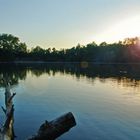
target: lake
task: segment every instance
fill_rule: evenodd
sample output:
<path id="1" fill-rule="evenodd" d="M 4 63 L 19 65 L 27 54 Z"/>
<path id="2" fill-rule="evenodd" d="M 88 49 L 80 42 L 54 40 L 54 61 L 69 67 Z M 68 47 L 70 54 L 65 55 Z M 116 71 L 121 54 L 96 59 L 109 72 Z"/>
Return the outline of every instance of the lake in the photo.
<path id="1" fill-rule="evenodd" d="M 15 112 L 14 113 L 14 130 L 18 140 L 24 140 L 36 133 L 42 123 L 46 120 L 50 121 L 67 112 L 72 112 L 76 119 L 77 125 L 68 132 L 61 136 L 58 140 L 140 140 L 140 64 L 112 64 L 108 65 L 104 64 L 95 64 L 84 62 L 82 63 L 68 63 L 24 64 L 0 64 L 0 76 L 8 78 L 12 86 L 12 91 L 17 93 L 14 99 Z M 0 83 L 0 105 L 4 106 L 4 89 L 2 81 Z M 4 114 L 1 108 L 0 113 L 0 124 L 3 124 Z"/>

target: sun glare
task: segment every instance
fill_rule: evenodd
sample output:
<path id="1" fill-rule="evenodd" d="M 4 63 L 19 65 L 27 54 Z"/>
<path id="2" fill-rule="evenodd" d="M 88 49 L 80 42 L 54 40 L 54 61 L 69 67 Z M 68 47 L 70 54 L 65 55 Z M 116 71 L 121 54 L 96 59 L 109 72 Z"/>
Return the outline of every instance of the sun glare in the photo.
<path id="1" fill-rule="evenodd" d="M 101 43 L 101 42 L 105 41 L 109 43 L 118 41 L 128 37 L 137 37 L 135 36 L 139 37 L 140 35 L 140 16 L 136 16 L 128 19 L 126 19 L 114 25 L 111 26 L 113 27 L 111 27 L 106 31 L 105 31 L 99 35 L 98 35 L 94 38 L 93 38 L 97 43 Z"/>

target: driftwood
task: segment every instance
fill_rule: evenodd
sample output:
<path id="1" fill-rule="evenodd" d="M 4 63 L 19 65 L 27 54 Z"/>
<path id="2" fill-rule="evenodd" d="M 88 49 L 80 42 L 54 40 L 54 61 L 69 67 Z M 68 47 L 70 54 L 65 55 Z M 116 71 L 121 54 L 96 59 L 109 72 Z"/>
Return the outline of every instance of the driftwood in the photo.
<path id="1" fill-rule="evenodd" d="M 36 135 L 35 135 L 28 139 L 26 140 L 54 140 L 63 134 L 68 131 L 77 124 L 74 117 L 72 113 L 70 112 L 63 115 L 56 119 L 49 122 L 47 121 L 41 125 Z M 10 90 L 10 85 L 6 80 L 5 82 L 5 109 L 2 105 L 2 109 L 5 115 L 5 121 L 3 125 L 0 129 L 0 140 L 14 140 L 15 136 L 13 125 L 14 123 L 14 105 L 12 101 L 13 97 L 17 94 L 13 93 L 13 95 Z"/>
<path id="2" fill-rule="evenodd" d="M 70 112 L 66 114 L 65 114 L 62 116 L 54 120 L 49 122 L 47 120 L 44 124 L 43 123 L 40 127 L 36 136 L 32 136 L 34 137 L 27 139 L 30 140 L 54 140 L 60 136 L 61 135 L 70 130 L 70 128 L 74 127 L 76 124 L 75 119 L 72 113 Z"/>

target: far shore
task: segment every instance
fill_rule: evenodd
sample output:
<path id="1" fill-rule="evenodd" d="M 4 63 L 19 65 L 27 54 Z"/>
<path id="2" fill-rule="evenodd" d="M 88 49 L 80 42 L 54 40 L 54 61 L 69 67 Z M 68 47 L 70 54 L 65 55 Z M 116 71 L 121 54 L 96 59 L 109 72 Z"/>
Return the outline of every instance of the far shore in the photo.
<path id="1" fill-rule="evenodd" d="M 128 64 L 140 64 L 140 62 L 131 62 L 127 63 L 123 62 L 93 62 L 89 61 L 91 62 L 85 61 L 77 62 L 79 61 L 75 62 L 77 61 L 73 62 L 67 61 L 68 62 L 64 61 L 66 62 L 62 61 L 51 61 L 53 62 L 49 61 L 6 61 L 4 62 L 0 62 L 0 64 L 60 64 L 58 63 L 62 64 L 63 62 L 63 64 L 67 63 L 76 64 L 83 63 L 98 64 L 104 65 L 104 64 L 108 65 L 106 64 L 110 65 L 114 65 L 117 64 L 117 65 L 122 64 L 126 65 L 126 64 L 130 65 Z"/>

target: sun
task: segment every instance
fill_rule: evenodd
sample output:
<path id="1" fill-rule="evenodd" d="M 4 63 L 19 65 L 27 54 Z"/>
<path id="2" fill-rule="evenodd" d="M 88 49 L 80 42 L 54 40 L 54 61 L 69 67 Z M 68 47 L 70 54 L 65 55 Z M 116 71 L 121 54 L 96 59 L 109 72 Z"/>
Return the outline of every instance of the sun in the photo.
<path id="1" fill-rule="evenodd" d="M 140 37 L 140 16 L 136 16 L 129 18 L 121 21 L 113 25 L 111 26 L 113 27 L 111 27 L 102 33 L 96 36 L 95 37 L 95 41 L 97 41 L 97 43 L 101 43 L 101 42 L 105 41 L 109 43 L 114 42 L 121 40 L 125 39 L 123 38 L 134 37 Z"/>

